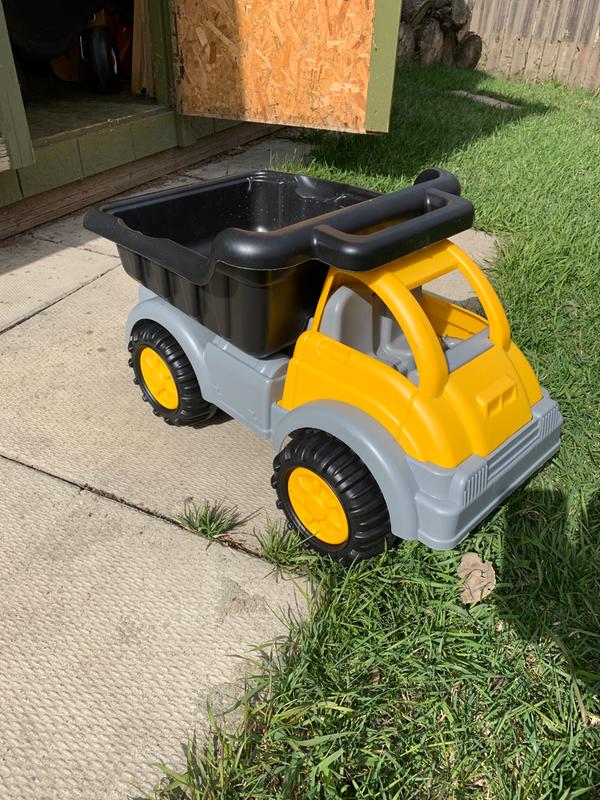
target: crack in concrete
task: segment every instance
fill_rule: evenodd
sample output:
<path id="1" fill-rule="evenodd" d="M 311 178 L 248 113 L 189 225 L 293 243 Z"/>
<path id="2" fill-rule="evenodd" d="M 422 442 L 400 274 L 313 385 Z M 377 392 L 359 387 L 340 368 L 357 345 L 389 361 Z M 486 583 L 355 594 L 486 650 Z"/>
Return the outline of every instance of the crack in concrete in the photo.
<path id="1" fill-rule="evenodd" d="M 61 241 L 47 237 L 38 233 L 35 230 L 27 231 L 30 236 L 38 241 L 43 241 L 52 244 L 61 245 L 67 248 L 81 250 L 109 258 L 119 259 L 118 255 L 109 254 L 102 250 L 92 248 L 83 244 L 71 244 L 67 241 Z"/>
<path id="2" fill-rule="evenodd" d="M 177 519 L 161 513 L 136 504 L 110 492 L 95 487 L 87 483 L 68 478 L 12 456 L 0 452 L 0 458 L 7 462 L 15 464 L 79 489 L 80 493 L 87 492 L 139 512 L 151 518 L 160 520 L 189 533 L 195 534 L 209 543 L 216 542 L 256 558 L 263 560 L 261 555 L 230 535 L 224 534 L 216 539 L 212 539 L 181 524 Z"/>
<path id="3" fill-rule="evenodd" d="M 8 325 L 0 330 L 0 335 L 9 331 L 30 320 L 39 314 L 51 308 L 76 293 L 82 289 L 87 287 L 117 268 L 120 264 L 120 262 L 106 270 L 61 296 L 38 309 Z"/>

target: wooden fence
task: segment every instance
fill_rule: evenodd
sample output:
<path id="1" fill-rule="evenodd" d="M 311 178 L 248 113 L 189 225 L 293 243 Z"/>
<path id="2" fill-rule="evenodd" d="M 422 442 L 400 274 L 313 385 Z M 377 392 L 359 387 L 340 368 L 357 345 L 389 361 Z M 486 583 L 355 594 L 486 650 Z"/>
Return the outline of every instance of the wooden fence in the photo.
<path id="1" fill-rule="evenodd" d="M 471 28 L 484 39 L 484 48 L 480 66 L 490 71 L 523 78 L 534 82 L 547 80 L 565 84 L 569 87 L 600 88 L 600 0 L 475 0 Z"/>

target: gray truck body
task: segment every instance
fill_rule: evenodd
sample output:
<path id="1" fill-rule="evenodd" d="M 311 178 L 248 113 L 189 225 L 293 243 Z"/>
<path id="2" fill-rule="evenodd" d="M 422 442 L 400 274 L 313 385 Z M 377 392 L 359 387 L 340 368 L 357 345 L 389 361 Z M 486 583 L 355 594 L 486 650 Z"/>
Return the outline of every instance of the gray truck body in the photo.
<path id="1" fill-rule="evenodd" d="M 496 506 L 558 450 L 562 420 L 557 404 L 544 390 L 543 397 L 532 409 L 532 420 L 486 457 L 472 455 L 455 468 L 449 469 L 417 461 L 407 456 L 389 433 L 374 419 L 350 405 L 326 400 L 316 401 L 288 412 L 279 405 L 283 392 L 289 357 L 280 354 L 261 359 L 248 355 L 144 287 L 140 287 L 139 301 L 128 317 L 126 329 L 127 340 L 138 321 L 149 320 L 159 323 L 175 337 L 194 369 L 203 397 L 262 437 L 271 439 L 277 453 L 292 432 L 304 428 L 318 428 L 340 439 L 361 458 L 379 485 L 389 510 L 392 532 L 402 539 L 417 539 L 433 549 L 444 550 L 453 548 Z"/>

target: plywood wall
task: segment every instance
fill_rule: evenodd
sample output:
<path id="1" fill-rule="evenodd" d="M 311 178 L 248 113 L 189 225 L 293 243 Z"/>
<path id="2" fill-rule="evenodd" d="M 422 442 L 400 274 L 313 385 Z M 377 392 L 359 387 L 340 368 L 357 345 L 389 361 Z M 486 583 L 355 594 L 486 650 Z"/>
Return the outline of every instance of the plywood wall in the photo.
<path id="1" fill-rule="evenodd" d="M 173 0 L 176 18 L 177 60 L 176 68 L 178 101 L 181 113 L 342 130 L 365 131 L 375 5 L 375 0 Z"/>
<path id="2" fill-rule="evenodd" d="M 471 28 L 482 36 L 485 44 L 481 66 L 485 69 L 532 81 L 551 80 L 576 88 L 581 87 L 596 89 L 600 86 L 600 0 L 475 0 Z"/>

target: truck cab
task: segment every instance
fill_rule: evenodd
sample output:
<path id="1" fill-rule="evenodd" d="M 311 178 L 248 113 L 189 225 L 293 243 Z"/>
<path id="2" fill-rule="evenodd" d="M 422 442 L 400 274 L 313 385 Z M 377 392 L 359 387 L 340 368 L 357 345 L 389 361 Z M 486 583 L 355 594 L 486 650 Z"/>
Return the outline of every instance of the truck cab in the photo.
<path id="1" fill-rule="evenodd" d="M 360 409 L 380 423 L 411 458 L 453 468 L 473 454 L 484 457 L 532 419 L 531 407 L 542 398 L 542 391 L 529 364 L 512 341 L 507 318 L 493 287 L 478 266 L 457 246 L 445 240 L 375 270 L 364 273 L 350 273 L 331 267 L 310 329 L 299 337 L 289 368 L 281 405 L 289 411 L 308 402 L 326 399 L 346 403 Z M 478 314 L 427 291 L 426 284 L 457 269 L 474 289 L 484 314 Z"/>

